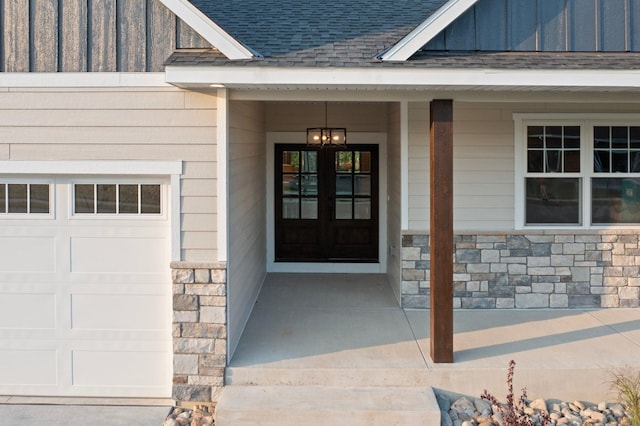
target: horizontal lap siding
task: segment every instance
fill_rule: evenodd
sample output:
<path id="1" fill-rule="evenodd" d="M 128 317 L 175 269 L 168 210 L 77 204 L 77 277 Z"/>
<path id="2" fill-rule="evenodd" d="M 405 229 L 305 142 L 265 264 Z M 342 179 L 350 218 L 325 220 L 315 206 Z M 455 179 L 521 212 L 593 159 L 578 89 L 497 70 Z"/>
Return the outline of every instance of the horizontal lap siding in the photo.
<path id="1" fill-rule="evenodd" d="M 101 72 L 119 71 L 125 72 L 162 71 L 164 62 L 176 48 L 211 48 L 209 44 L 173 14 L 158 0 L 3 0 L 0 27 L 0 72 L 82 72 L 86 71 Z"/>
<path id="2" fill-rule="evenodd" d="M 229 318 L 229 345 L 231 354 L 239 341 L 240 335 L 248 318 L 266 273 L 266 189 L 265 185 L 266 167 L 265 114 L 264 104 L 257 102 L 247 102 L 231 101 L 230 105 L 229 154 L 229 235 L 228 271 L 229 275 L 228 306 Z"/>
<path id="3" fill-rule="evenodd" d="M 163 89 L 107 90 L 75 89 L 47 91 L 12 89 L 8 92 L 0 91 L 0 160 L 184 160 L 184 173 L 182 177 L 181 227 L 182 231 L 182 260 L 217 260 L 216 145 L 216 97 L 169 88 Z"/>

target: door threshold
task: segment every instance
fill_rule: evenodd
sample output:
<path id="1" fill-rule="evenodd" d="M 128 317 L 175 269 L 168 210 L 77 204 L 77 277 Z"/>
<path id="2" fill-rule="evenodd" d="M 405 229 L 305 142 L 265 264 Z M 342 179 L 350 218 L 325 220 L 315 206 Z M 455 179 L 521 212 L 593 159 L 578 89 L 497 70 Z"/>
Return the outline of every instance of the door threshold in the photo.
<path id="1" fill-rule="evenodd" d="M 320 263 L 298 262 L 270 262 L 267 267 L 267 272 L 274 273 L 352 273 L 356 274 L 371 273 L 386 273 L 386 266 L 378 262 L 374 263 L 343 263 L 345 262 L 336 263 L 324 262 Z"/>

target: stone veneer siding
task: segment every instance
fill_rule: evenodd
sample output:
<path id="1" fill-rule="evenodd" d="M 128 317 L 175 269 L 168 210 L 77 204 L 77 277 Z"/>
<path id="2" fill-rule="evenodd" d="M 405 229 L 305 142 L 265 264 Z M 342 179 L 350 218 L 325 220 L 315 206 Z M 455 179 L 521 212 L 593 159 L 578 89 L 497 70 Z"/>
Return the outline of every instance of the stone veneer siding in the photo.
<path id="1" fill-rule="evenodd" d="M 216 402 L 224 385 L 224 376 L 227 359 L 226 288 L 226 264 L 214 262 L 171 262 L 173 286 L 173 380 L 172 398 L 179 402 Z"/>
<path id="2" fill-rule="evenodd" d="M 579 231 L 573 232 L 527 231 L 527 232 L 460 234 L 454 236 L 454 308 L 508 309 L 515 308 L 635 308 L 640 306 L 640 233 L 625 231 Z M 430 262 L 429 235 L 406 233 L 402 241 L 402 306 L 410 308 L 429 308 L 430 287 L 429 276 Z"/>

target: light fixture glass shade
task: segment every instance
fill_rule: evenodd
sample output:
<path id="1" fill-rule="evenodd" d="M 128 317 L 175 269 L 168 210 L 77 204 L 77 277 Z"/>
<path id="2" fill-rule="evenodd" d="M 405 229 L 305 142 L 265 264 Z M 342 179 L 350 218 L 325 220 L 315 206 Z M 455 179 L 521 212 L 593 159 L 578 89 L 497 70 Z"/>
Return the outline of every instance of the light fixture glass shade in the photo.
<path id="1" fill-rule="evenodd" d="M 346 147 L 347 135 L 346 128 L 307 128 L 307 145 L 314 146 L 321 146 L 330 145 Z"/>

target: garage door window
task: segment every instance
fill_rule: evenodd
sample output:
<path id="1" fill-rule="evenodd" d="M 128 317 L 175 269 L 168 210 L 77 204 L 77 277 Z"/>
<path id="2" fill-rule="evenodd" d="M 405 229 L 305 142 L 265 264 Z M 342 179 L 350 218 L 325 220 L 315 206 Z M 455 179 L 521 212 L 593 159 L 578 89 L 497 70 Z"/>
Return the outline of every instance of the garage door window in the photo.
<path id="1" fill-rule="evenodd" d="M 127 215 L 131 214 L 152 215 L 161 215 L 161 185 L 157 184 L 74 184 L 74 214 L 110 214 Z"/>
<path id="2" fill-rule="evenodd" d="M 0 183 L 0 214 L 50 214 L 50 185 L 46 184 L 8 183 Z"/>

